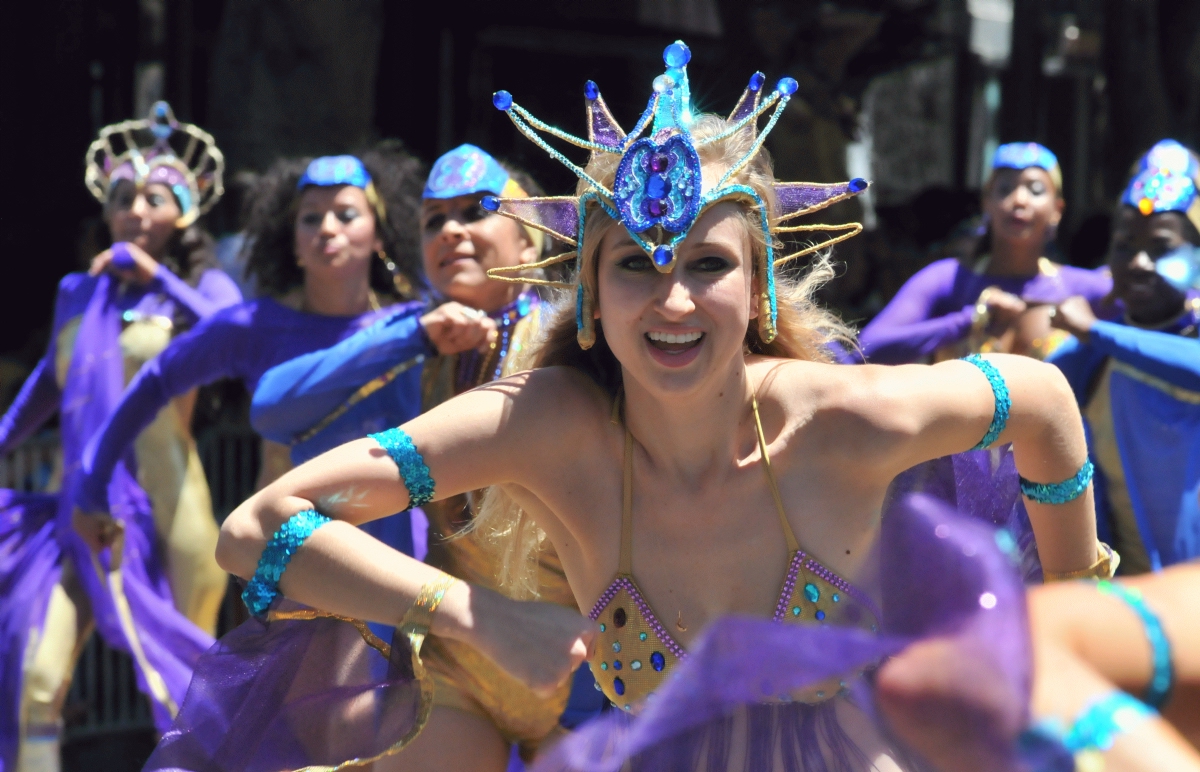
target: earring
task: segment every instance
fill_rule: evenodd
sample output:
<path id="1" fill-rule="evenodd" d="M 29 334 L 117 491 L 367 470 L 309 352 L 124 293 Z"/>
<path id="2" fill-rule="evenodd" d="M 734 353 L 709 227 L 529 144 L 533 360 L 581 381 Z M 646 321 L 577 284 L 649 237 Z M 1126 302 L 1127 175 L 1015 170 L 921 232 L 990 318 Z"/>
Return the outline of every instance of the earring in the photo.
<path id="1" fill-rule="evenodd" d="M 592 303 L 590 295 L 581 282 L 577 287 L 576 309 L 577 331 L 577 340 L 582 350 L 590 349 L 596 341 Z"/>

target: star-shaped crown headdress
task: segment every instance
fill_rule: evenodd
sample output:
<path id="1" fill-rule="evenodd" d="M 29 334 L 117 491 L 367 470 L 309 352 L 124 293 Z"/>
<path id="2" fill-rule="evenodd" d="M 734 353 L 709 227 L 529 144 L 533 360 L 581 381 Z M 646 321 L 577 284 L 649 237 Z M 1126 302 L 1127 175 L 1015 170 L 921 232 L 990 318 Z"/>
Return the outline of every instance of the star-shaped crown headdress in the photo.
<path id="1" fill-rule="evenodd" d="M 104 204 L 114 184 L 125 178 L 140 186 L 157 183 L 166 185 L 172 190 L 182 213 L 176 224 L 181 228 L 186 227 L 214 206 L 223 194 L 224 158 L 211 135 L 194 125 L 177 121 L 168 103 L 160 100 L 153 105 L 147 118 L 120 122 L 102 128 L 97 139 L 89 146 L 86 156 L 85 184 L 96 199 Z"/>
<path id="2" fill-rule="evenodd" d="M 676 251 L 705 207 L 733 198 L 755 202 L 767 246 L 764 265 L 756 267 L 765 278 L 758 333 L 766 344 L 775 339 L 777 316 L 774 267 L 850 238 L 863 230 L 860 223 L 784 225 L 787 220 L 819 210 L 864 191 L 868 183 L 858 178 L 842 183 L 773 183 L 779 211 L 771 212 L 754 187 L 730 181 L 755 158 L 798 85 L 791 77 L 782 78 L 764 99 L 765 74 L 756 71 L 721 132 L 698 140 L 689 132 L 694 120 L 686 68 L 692 53 L 681 40 L 664 49 L 666 72 L 654 79 L 653 93 L 643 114 L 628 135 L 615 121 L 594 82 L 585 83 L 588 135 L 585 140 L 538 120 L 502 90 L 493 94 L 493 102 L 524 135 L 585 181 L 587 190 L 579 196 L 524 198 L 484 197 L 483 207 L 543 231 L 575 249 L 535 264 L 491 269 L 487 275 L 499 280 L 545 284 L 575 290 L 580 345 L 588 349 L 594 340 L 589 298 L 578 274 L 572 284 L 517 276 L 522 272 L 578 258 L 589 204 L 598 206 L 623 225 L 660 272 L 670 272 L 676 263 Z M 744 131 L 754 139 L 747 151 L 712 184 L 704 184 L 697 148 Z M 538 131 L 598 154 L 621 156 L 611 190 L 551 146 Z M 773 243 L 775 234 L 801 231 L 839 232 L 835 236 L 777 260 Z M 757 128 L 758 118 L 775 108 L 761 133 Z"/>

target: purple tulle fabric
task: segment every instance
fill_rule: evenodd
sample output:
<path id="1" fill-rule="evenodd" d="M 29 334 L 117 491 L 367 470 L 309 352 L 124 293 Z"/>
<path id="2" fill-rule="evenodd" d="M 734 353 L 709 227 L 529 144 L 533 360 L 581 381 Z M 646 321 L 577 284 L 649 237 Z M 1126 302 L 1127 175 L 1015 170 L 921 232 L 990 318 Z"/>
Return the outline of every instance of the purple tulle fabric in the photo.
<path id="1" fill-rule="evenodd" d="M 990 720 L 980 725 L 975 736 L 997 768 L 1015 768 L 1012 740 L 1027 723 L 1031 669 L 1023 587 L 1011 547 L 987 517 L 959 515 L 933 496 L 907 493 L 901 480 L 886 508 L 877 551 L 879 581 L 866 587 L 882 604 L 880 633 L 828 626 L 783 625 L 767 620 L 734 617 L 717 621 L 700 639 L 661 690 L 635 716 L 613 710 L 575 731 L 538 762 L 537 770 L 618 770 L 628 762 L 634 770 L 744 768 L 810 772 L 869 769 L 870 755 L 886 752 L 908 771 L 924 768 L 911 752 L 888 738 L 887 728 L 874 713 L 871 676 L 879 663 L 917 641 L 945 637 L 969 664 L 971 679 L 962 685 L 965 701 L 988 704 Z M 202 658 L 178 721 L 147 765 L 147 771 L 192 770 L 231 772 L 292 769 L 372 756 L 397 743 L 418 725 L 422 705 L 405 643 L 397 639 L 387 670 L 375 687 L 363 678 L 382 667 L 383 658 L 372 654 L 351 624 L 332 621 L 249 621 L 221 641 Z M 833 676 L 845 683 L 841 695 L 817 705 L 761 701 L 818 684 Z M 969 468 L 955 480 L 960 486 L 981 470 Z M 956 489 L 960 501 L 977 500 Z M 355 699 L 370 694 L 361 710 Z M 847 723 L 847 711 L 862 716 Z"/>
<path id="2" fill-rule="evenodd" d="M 203 772 L 276 772 L 313 766 L 332 767 L 350 760 L 375 758 L 413 732 L 423 711 L 421 684 L 414 671 L 410 647 L 398 636 L 388 655 L 367 644 L 355 625 L 338 619 L 322 618 L 310 620 L 279 620 L 265 623 L 253 618 L 222 638 L 202 659 L 175 726 L 165 734 L 146 766 L 145 770 Z M 284 600 L 274 611 L 301 608 Z"/>
<path id="3" fill-rule="evenodd" d="M 106 274 L 97 279 L 83 312 L 61 400 L 60 419 L 63 459 L 63 482 L 59 495 L 39 495 L 0 491 L 0 588 L 4 588 L 0 605 L 0 698 L 4 712 L 0 722 L 0 772 L 15 762 L 16 723 L 20 698 L 22 665 L 30 632 L 39 629 L 51 590 L 60 577 L 62 559 L 70 559 L 76 577 L 89 597 L 97 630 L 111 647 L 133 653 L 114 600 L 113 587 L 119 582 L 144 657 L 133 657 L 139 688 L 149 696 L 155 724 L 163 732 L 172 724 L 174 708 L 182 702 L 195 663 L 213 640 L 175 609 L 166 573 L 158 557 L 157 538 L 149 500 L 130 472 L 132 457 L 118 465 L 108 490 L 111 514 L 126 526 L 119 572 L 113 570 L 113 556 L 107 548 L 96 560 L 71 526 L 73 503 L 80 481 L 80 461 L 85 444 L 119 402 L 125 380 L 119 340 L 122 312 L 130 307 L 162 314 L 163 302 L 155 295 L 129 288 L 124 290 Z"/>

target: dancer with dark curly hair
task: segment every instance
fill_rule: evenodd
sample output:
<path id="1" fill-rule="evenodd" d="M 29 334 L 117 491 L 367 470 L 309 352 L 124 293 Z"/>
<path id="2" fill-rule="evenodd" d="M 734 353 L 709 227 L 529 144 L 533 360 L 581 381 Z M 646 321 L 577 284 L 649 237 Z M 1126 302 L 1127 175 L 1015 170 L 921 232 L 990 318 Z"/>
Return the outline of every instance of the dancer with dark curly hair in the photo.
<path id="1" fill-rule="evenodd" d="M 174 335 L 242 299 L 233 281 L 216 267 L 212 240 L 196 220 L 222 196 L 223 160 L 210 135 L 197 127 L 176 122 L 166 102 L 158 102 L 148 118 L 105 127 L 87 153 L 86 184 L 104 208 L 104 220 L 114 244 L 93 258 L 89 272 L 68 274 L 59 282 L 50 347 L 0 423 L 0 452 L 10 452 L 58 412 L 63 450 L 62 492 L 50 495 L 0 491 L 0 729 L 0 770 L 57 770 L 62 706 L 78 652 L 95 627 L 109 645 L 133 655 L 140 687 L 150 699 L 158 726 L 165 730 L 182 698 L 196 658 L 210 645 L 227 579 L 213 557 L 218 534 L 206 481 L 189 428 L 194 395 L 190 388 L 176 392 L 172 410 L 165 399 L 151 410 L 114 463 L 113 481 L 96 492 L 113 516 L 105 527 L 121 536 L 110 550 L 93 556 L 71 530 L 72 508 L 85 443 L 116 406 L 123 387 L 140 365 L 167 347 Z"/>
<path id="2" fill-rule="evenodd" d="M 396 360 L 361 385 L 363 392 L 285 438 L 294 460 L 302 460 L 353 435 L 415 416 L 419 411 L 422 362 L 435 351 L 453 352 L 485 344 L 493 326 L 480 315 L 451 303 L 428 312 L 418 294 L 424 285 L 415 253 L 415 215 L 422 169 L 417 161 L 402 151 L 386 148 L 358 156 L 321 157 L 310 162 L 283 159 L 261 178 L 249 201 L 248 269 L 267 295 L 226 310 L 182 337 L 143 368 L 86 453 L 78 502 L 83 512 L 105 513 L 103 493 L 118 459 L 148 420 L 171 396 L 222 378 L 239 378 L 252 393 L 265 371 L 290 359 L 331 346 L 359 331 L 376 327 L 402 330 L 406 346 Z M 404 513 L 372 527 L 372 533 L 408 555 L 415 551 L 409 514 Z M 104 541 L 107 514 L 82 519 L 84 538 L 95 546 Z"/>

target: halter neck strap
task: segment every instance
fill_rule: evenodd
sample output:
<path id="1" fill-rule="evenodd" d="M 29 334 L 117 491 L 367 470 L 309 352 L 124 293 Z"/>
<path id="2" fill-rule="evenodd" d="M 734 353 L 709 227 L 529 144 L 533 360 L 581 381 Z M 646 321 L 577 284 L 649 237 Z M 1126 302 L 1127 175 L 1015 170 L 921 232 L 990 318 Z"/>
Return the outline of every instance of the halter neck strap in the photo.
<path id="1" fill-rule="evenodd" d="M 624 448 L 623 477 L 623 505 L 620 540 L 620 550 L 618 574 L 632 576 L 632 509 L 633 487 L 633 437 L 626 425 Z M 752 409 L 755 421 L 756 437 L 762 458 L 763 466 L 790 554 L 796 552 L 800 549 L 798 541 L 787 518 L 781 495 L 772 469 L 756 397 L 752 391 Z"/>

